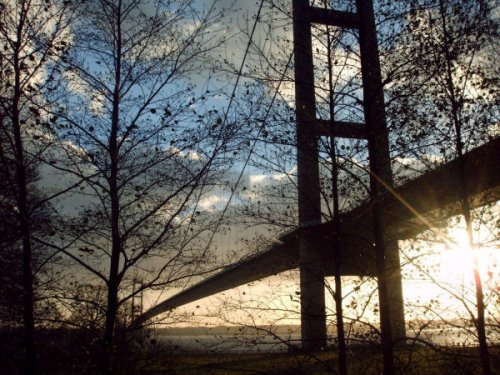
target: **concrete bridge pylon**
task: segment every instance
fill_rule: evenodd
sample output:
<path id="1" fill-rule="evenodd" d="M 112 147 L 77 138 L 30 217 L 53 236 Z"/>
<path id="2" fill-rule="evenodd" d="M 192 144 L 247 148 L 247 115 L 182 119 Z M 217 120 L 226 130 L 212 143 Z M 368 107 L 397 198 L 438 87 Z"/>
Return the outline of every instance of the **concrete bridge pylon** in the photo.
<path id="1" fill-rule="evenodd" d="M 321 202 L 320 193 L 318 141 L 321 134 L 316 116 L 316 111 L 311 26 L 314 23 L 358 30 L 359 36 L 363 91 L 364 114 L 365 120 L 364 131 L 358 132 L 358 136 L 367 140 L 370 163 L 370 193 L 373 206 L 373 240 L 376 252 L 376 274 L 378 281 L 382 332 L 390 336 L 393 342 L 404 339 L 405 327 L 399 252 L 397 241 L 389 238 L 383 225 L 383 214 L 380 200 L 388 187 L 393 185 L 382 83 L 372 0 L 356 0 L 357 9 L 356 13 L 338 11 L 311 7 L 308 0 L 293 0 L 296 118 L 297 140 L 299 228 L 306 228 L 321 224 Z M 301 297 L 301 320 L 302 344 L 305 349 L 318 349 L 326 346 L 326 331 L 323 258 L 322 250 L 310 243 L 310 239 L 304 235 L 299 241 L 299 258 Z M 336 135 L 355 137 L 349 130 L 360 124 L 336 123 L 332 117 L 329 124 L 336 129 Z"/>

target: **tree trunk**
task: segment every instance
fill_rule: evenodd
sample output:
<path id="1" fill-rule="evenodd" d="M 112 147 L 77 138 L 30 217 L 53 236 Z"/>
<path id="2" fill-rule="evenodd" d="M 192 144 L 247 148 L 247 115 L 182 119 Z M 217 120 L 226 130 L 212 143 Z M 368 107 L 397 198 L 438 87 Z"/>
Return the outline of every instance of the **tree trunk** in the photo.
<path id="1" fill-rule="evenodd" d="M 336 141 L 335 127 L 333 124 L 335 111 L 333 79 L 332 44 L 329 27 L 327 25 L 327 59 L 329 86 L 329 117 L 331 122 L 330 155 L 332 166 L 332 179 L 333 215 L 333 245 L 334 267 L 335 289 L 334 299 L 335 301 L 336 323 L 338 343 L 339 363 L 339 375 L 347 375 L 347 351 L 345 337 L 342 300 L 343 301 L 341 271 L 341 245 L 339 235 L 341 223 L 340 218 L 338 183 L 338 170 L 335 145 Z M 327 6 L 325 1 L 325 8 Z"/>
<path id="2" fill-rule="evenodd" d="M 469 195 L 467 189 L 467 178 L 463 158 L 464 151 L 462 137 L 462 123 L 459 115 L 461 108 L 455 92 L 456 88 L 453 79 L 452 64 L 453 60 L 450 54 L 450 48 L 448 40 L 448 22 L 446 18 L 446 11 L 444 1 L 439 2 L 442 27 L 445 35 L 444 42 L 444 51 L 446 62 L 446 81 L 451 103 L 451 111 L 452 121 L 455 132 L 455 145 L 457 157 L 459 161 L 460 185 L 459 189 L 461 196 L 462 216 L 464 217 L 470 250 L 473 256 L 473 271 L 476 296 L 476 304 L 477 318 L 473 317 L 478 337 L 479 351 L 483 374 L 488 375 L 492 375 L 485 326 L 485 309 L 482 282 L 479 272 L 473 236 L 471 209 L 469 203 Z"/>
<path id="3" fill-rule="evenodd" d="M 24 12 L 21 11 L 20 22 L 17 31 L 17 41 L 13 56 L 14 74 L 14 91 L 13 100 L 11 108 L 11 115 L 13 130 L 15 153 L 14 151 L 15 163 L 15 171 L 17 187 L 16 198 L 19 214 L 20 233 L 22 238 L 23 298 L 23 314 L 24 334 L 25 360 L 24 373 L 28 375 L 33 375 L 37 373 L 37 357 L 35 341 L 34 308 L 34 298 L 32 264 L 32 258 L 33 248 L 32 248 L 28 192 L 25 161 L 21 127 L 20 110 L 20 104 L 22 92 L 21 85 L 21 70 L 19 56 L 21 52 L 20 48 L 24 24 Z M 24 3 L 22 7 L 24 11 Z"/>
<path id="4" fill-rule="evenodd" d="M 121 27 L 121 7 L 122 3 L 120 0 L 117 5 L 115 17 L 116 26 L 115 43 L 115 85 L 113 93 L 113 105 L 109 143 L 110 168 L 109 183 L 111 206 L 111 232 L 112 244 L 108 285 L 108 294 L 105 327 L 103 340 L 104 344 L 103 374 L 111 374 L 113 370 L 114 334 L 118 309 L 118 291 L 120 282 L 119 277 L 119 262 L 122 251 L 122 240 L 119 227 L 120 213 L 120 204 L 118 180 L 119 162 L 119 152 L 118 139 L 120 120 L 121 64 L 122 52 Z"/>
<path id="5" fill-rule="evenodd" d="M 27 185 L 26 180 L 26 173 L 23 161 L 23 156 L 22 145 L 19 131 L 15 131 L 16 155 L 16 178 L 18 186 L 18 191 L 17 202 L 19 210 L 20 228 L 22 243 L 23 305 L 24 342 L 25 350 L 25 364 L 24 373 L 28 375 L 33 375 L 37 373 L 37 357 L 35 341 L 34 308 L 34 295 L 32 265 L 32 250 L 31 231 L 29 217 Z"/>

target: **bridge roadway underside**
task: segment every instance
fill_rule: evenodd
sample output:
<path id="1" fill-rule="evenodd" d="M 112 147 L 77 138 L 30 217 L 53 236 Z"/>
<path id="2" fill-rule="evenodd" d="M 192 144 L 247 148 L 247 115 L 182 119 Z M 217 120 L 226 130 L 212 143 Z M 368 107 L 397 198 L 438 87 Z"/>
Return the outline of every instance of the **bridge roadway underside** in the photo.
<path id="1" fill-rule="evenodd" d="M 320 225 L 295 230 L 280 237 L 278 241 L 267 249 L 234 265 L 230 266 L 157 305 L 140 316 L 136 323 L 141 323 L 161 313 L 208 296 L 291 269 L 299 267 L 299 239 L 304 235 L 312 245 L 323 250 L 325 270 L 326 275 L 333 275 L 332 238 L 332 224 L 328 222 Z M 401 240 L 410 238 L 428 229 L 439 225 L 446 218 L 459 214 L 461 209 L 461 184 L 459 159 L 454 160 L 403 184 L 385 196 L 383 204 L 384 223 L 392 240 Z M 371 227 L 372 219 L 371 204 L 368 202 L 342 215 L 342 225 L 340 230 L 341 254 L 341 273 L 345 276 L 375 276 L 375 256 L 373 236 Z M 464 155 L 462 159 L 466 178 L 465 184 L 471 208 L 476 208 L 500 200 L 500 138 L 496 138 L 488 143 Z"/>

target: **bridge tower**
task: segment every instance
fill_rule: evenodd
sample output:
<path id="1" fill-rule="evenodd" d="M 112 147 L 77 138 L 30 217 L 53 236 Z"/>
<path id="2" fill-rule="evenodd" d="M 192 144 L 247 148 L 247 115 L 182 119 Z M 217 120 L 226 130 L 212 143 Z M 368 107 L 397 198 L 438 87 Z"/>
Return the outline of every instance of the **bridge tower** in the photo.
<path id="1" fill-rule="evenodd" d="M 299 228 L 308 228 L 321 223 L 321 211 L 318 142 L 320 136 L 328 136 L 328 129 L 335 129 L 335 137 L 362 138 L 367 140 L 370 164 L 370 194 L 373 207 L 373 223 L 372 238 L 368 239 L 375 246 L 376 258 L 376 272 L 378 283 L 382 334 L 394 343 L 405 337 L 405 327 L 399 254 L 397 240 L 390 240 L 381 224 L 383 215 L 379 201 L 393 185 L 379 57 L 372 0 L 356 0 L 356 13 L 311 7 L 308 0 L 293 0 L 294 47 L 297 143 Z M 363 99 L 365 124 L 338 122 L 331 118 L 326 125 L 316 118 L 316 114 L 311 29 L 313 23 L 357 30 L 359 36 L 363 91 Z M 302 236 L 299 243 L 300 267 L 302 344 L 304 349 L 314 350 L 326 346 L 326 325 L 324 281 L 325 273 L 323 250 L 314 245 L 314 239 Z"/>

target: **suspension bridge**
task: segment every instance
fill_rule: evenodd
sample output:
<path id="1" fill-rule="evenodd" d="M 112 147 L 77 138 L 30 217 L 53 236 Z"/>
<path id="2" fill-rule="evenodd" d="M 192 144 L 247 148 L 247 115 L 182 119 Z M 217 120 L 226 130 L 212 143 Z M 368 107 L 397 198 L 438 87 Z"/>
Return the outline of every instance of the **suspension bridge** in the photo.
<path id="1" fill-rule="evenodd" d="M 398 241 L 411 238 L 424 231 L 436 228 L 444 219 L 461 214 L 465 199 L 471 210 L 500 200 L 500 138 L 496 138 L 459 157 L 399 186 L 393 186 L 383 94 L 372 1 L 357 0 L 357 12 L 347 12 L 311 7 L 307 0 L 293 0 L 295 77 L 299 218 L 298 229 L 283 235 L 271 246 L 217 273 L 156 305 L 138 317 L 135 324 L 139 325 L 169 310 L 217 293 L 292 269 L 299 268 L 301 277 L 301 322 L 303 348 L 312 349 L 324 347 L 326 340 L 324 277 L 334 275 L 336 271 L 345 276 L 373 276 L 379 279 L 379 288 L 386 290 L 388 305 L 381 313 L 389 316 L 393 342 L 405 338 L 405 328 Z M 365 119 L 364 124 L 319 120 L 316 117 L 314 78 L 311 38 L 311 27 L 313 23 L 358 30 L 359 35 Z M 370 164 L 370 200 L 340 215 L 336 222 L 321 222 L 320 187 L 318 165 L 318 140 L 320 136 L 365 139 L 368 145 Z M 339 251 L 338 262 L 334 260 L 335 248 Z"/>

